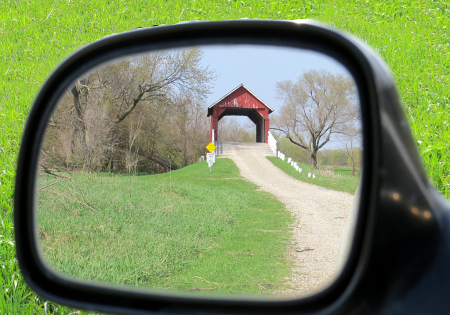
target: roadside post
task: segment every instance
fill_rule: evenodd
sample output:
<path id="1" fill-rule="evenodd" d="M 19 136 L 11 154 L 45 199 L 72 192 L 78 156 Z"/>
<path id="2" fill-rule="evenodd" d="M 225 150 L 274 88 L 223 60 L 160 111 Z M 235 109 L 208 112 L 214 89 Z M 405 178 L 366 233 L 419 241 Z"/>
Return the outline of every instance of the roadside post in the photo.
<path id="1" fill-rule="evenodd" d="M 215 155 L 214 151 L 216 148 L 216 147 L 211 141 L 206 147 L 206 149 L 211 153 L 207 153 L 207 162 L 211 172 L 212 165 L 215 163 Z"/>
<path id="2" fill-rule="evenodd" d="M 213 153 L 207 153 L 207 159 L 208 165 L 210 168 L 210 173 L 211 171 L 212 166 L 215 162 L 215 154 Z"/>

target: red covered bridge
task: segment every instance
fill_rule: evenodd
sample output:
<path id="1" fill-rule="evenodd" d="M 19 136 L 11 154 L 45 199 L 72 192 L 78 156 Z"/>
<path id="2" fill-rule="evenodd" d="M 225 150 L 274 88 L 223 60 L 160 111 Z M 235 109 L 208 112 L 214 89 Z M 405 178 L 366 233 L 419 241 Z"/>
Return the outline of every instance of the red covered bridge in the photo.
<path id="1" fill-rule="evenodd" d="M 267 143 L 268 139 L 269 125 L 269 114 L 274 111 L 242 84 L 241 84 L 208 108 L 208 113 L 207 117 L 211 116 L 210 137 L 211 141 L 217 141 L 218 129 L 218 122 L 225 116 L 246 116 L 256 124 L 256 142 L 260 142 Z M 212 132 L 214 129 L 214 140 L 212 137 Z"/>

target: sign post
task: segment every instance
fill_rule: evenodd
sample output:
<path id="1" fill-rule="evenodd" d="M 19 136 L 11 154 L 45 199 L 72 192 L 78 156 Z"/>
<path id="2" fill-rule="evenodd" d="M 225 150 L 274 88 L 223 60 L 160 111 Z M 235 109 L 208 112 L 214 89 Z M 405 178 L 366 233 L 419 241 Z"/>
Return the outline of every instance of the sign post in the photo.
<path id="1" fill-rule="evenodd" d="M 211 172 L 211 168 L 212 166 L 215 162 L 215 154 L 213 153 L 207 153 L 207 161 L 210 168 L 210 172 Z"/>
<path id="2" fill-rule="evenodd" d="M 206 147 L 206 149 L 211 153 L 207 153 L 207 161 L 208 165 L 210 168 L 210 173 L 211 171 L 212 166 L 215 162 L 215 154 L 213 152 L 216 148 L 216 147 L 211 141 Z"/>

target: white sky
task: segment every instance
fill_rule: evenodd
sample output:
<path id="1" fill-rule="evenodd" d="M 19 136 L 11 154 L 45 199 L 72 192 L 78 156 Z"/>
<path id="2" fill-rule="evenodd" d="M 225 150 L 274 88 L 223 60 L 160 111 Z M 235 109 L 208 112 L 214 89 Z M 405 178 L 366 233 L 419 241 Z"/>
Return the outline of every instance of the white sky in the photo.
<path id="1" fill-rule="evenodd" d="M 231 45 L 225 46 L 206 46 L 202 47 L 205 53 L 202 62 L 203 66 L 209 66 L 209 70 L 214 70 L 218 77 L 214 84 L 213 92 L 207 99 L 207 106 L 211 105 L 242 83 L 270 107 L 274 110 L 271 116 L 277 113 L 283 104 L 276 97 L 275 85 L 277 81 L 289 80 L 296 81 L 303 72 L 313 69 L 323 69 L 333 73 L 341 73 L 350 77 L 348 70 L 333 59 L 325 55 L 310 51 L 291 48 L 284 48 L 269 46 Z M 324 148 L 332 149 L 342 147 L 342 143 L 330 141 Z M 241 124 L 250 120 L 246 117 L 238 117 Z"/>

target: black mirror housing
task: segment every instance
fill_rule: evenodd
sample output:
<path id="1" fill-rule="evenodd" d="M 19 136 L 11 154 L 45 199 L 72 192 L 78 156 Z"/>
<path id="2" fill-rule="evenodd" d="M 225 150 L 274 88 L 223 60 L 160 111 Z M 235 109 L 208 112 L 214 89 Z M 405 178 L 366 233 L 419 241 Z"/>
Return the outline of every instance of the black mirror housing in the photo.
<path id="1" fill-rule="evenodd" d="M 103 38 L 74 53 L 56 69 L 45 83 L 37 97 L 30 113 L 22 139 L 16 178 L 14 217 L 18 260 L 25 280 L 39 295 L 59 303 L 74 307 L 112 313 L 141 314 L 153 312 L 182 313 L 317 313 L 324 314 L 393 312 L 444 313 L 450 309 L 445 292 L 450 292 L 450 275 L 446 262 L 450 261 L 449 206 L 430 184 L 423 167 L 405 115 L 402 109 L 393 79 L 383 61 L 370 49 L 357 39 L 312 21 L 237 20 L 214 22 L 194 22 L 140 29 Z M 46 124 L 59 98 L 76 78 L 101 63 L 126 55 L 155 50 L 211 44 L 254 44 L 310 49 L 327 55 L 341 62 L 354 77 L 359 91 L 363 126 L 364 162 L 359 209 L 354 241 L 349 258 L 341 274 L 333 284 L 320 293 L 302 299 L 275 301 L 187 297 L 174 294 L 154 293 L 100 285 L 93 285 L 67 278 L 53 272 L 42 260 L 37 244 L 38 234 L 35 221 L 35 194 L 37 162 Z"/>

